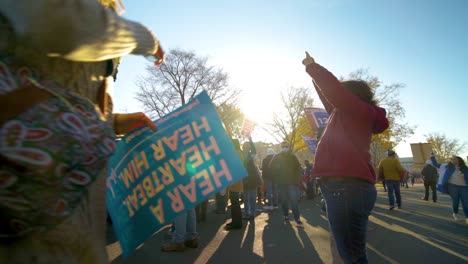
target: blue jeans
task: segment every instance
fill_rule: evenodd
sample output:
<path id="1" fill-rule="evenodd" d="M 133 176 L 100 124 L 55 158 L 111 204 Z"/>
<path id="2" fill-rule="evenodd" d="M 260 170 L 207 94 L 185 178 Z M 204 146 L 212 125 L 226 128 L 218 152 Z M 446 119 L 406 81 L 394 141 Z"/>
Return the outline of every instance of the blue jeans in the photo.
<path id="1" fill-rule="evenodd" d="M 198 238 L 198 234 L 196 230 L 196 216 L 195 209 L 191 209 L 186 212 L 180 215 L 174 219 L 174 223 L 175 229 L 173 236 L 172 242 L 177 243 L 183 243 L 188 240 L 192 240 Z"/>
<path id="2" fill-rule="evenodd" d="M 289 205 L 290 203 L 291 207 L 295 220 L 300 220 L 299 204 L 300 194 L 298 185 L 294 184 L 279 184 L 278 186 L 281 197 L 281 205 L 284 217 L 289 215 Z"/>
<path id="3" fill-rule="evenodd" d="M 246 216 L 249 216 L 254 217 L 256 214 L 256 205 L 257 199 L 256 201 L 257 193 L 257 189 L 253 189 L 251 190 L 245 190 L 244 193 L 244 212 Z"/>
<path id="4" fill-rule="evenodd" d="M 452 199 L 452 203 L 453 213 L 457 214 L 458 213 L 459 205 L 459 201 L 461 200 L 463 210 L 466 217 L 468 218 L 468 187 L 466 186 L 461 186 L 448 183 L 448 192 Z"/>
<path id="5" fill-rule="evenodd" d="M 400 186 L 400 181 L 396 180 L 385 180 L 385 184 L 386 183 L 389 202 L 390 207 L 394 207 L 395 203 L 394 194 L 395 191 L 396 201 L 398 207 L 401 207 L 401 203 L 402 203 L 401 199 Z"/>
<path id="6" fill-rule="evenodd" d="M 335 239 L 337 248 L 340 255 L 345 263 L 368 263 L 366 248 L 366 236 L 367 232 L 368 218 L 373 208 L 376 201 L 377 193 L 375 186 L 369 183 L 363 182 L 335 181 L 321 182 L 321 191 L 326 202 L 328 219 L 331 231 Z"/>
<path id="7" fill-rule="evenodd" d="M 271 180 L 267 179 L 265 179 L 266 191 L 266 197 L 268 200 L 267 206 L 278 206 L 278 190 L 277 184 L 273 183 Z"/>

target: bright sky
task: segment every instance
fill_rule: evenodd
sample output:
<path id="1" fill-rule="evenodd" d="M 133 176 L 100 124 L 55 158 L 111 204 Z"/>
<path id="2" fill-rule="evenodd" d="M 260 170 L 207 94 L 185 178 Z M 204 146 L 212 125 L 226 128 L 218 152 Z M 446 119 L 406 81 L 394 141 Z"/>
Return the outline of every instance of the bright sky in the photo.
<path id="1" fill-rule="evenodd" d="M 310 87 L 311 94 L 317 98 L 311 87 L 311 80 L 301 63 L 306 49 L 321 64 L 338 76 L 343 76 L 359 68 L 369 68 L 371 74 L 378 76 L 385 83 L 400 82 L 406 84 L 400 95 L 401 101 L 406 111 L 406 121 L 417 127 L 414 135 L 395 149 L 400 157 L 412 156 L 409 143 L 424 142 L 424 135 L 431 132 L 439 132 L 462 141 L 468 141 L 468 123 L 465 115 L 468 99 L 468 0 L 398 0 L 386 1 L 364 0 L 306 0 L 302 1 L 248 0 L 229 1 L 183 0 L 160 1 L 148 0 L 127 1 L 124 16 L 144 24 L 154 32 L 166 50 L 176 47 L 195 51 L 198 55 L 209 56 L 209 62 L 223 68 L 230 76 L 230 86 L 243 90 L 241 108 L 253 119 L 261 124 L 268 121 L 272 112 L 278 109 L 280 91 L 291 86 Z M 121 65 L 114 93 L 116 111 L 141 111 L 141 105 L 134 98 L 137 91 L 135 81 L 139 75 L 145 74 L 146 59 L 136 56 L 126 56 Z M 459 155 L 467 157 L 468 149 Z"/>

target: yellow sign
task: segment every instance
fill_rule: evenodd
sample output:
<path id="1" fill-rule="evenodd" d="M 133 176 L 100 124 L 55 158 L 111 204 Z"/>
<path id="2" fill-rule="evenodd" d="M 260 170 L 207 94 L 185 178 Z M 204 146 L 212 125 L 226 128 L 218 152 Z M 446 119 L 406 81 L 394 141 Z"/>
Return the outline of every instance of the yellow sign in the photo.
<path id="1" fill-rule="evenodd" d="M 415 144 L 411 144 L 410 143 L 413 156 L 413 160 L 412 171 L 415 172 L 420 172 L 424 166 L 425 165 L 425 161 L 429 159 L 432 152 L 433 152 L 431 143 L 413 143 Z"/>

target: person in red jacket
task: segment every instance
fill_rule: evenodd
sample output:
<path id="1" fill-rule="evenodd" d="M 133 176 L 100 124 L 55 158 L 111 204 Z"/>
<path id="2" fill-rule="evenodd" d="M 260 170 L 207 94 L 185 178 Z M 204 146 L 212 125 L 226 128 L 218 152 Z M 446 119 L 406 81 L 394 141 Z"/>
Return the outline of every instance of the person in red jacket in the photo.
<path id="1" fill-rule="evenodd" d="M 373 92 L 367 83 L 361 80 L 353 80 L 341 82 L 325 68 L 315 62 L 313 58 L 306 52 L 306 58 L 302 61 L 306 68 L 306 72 L 312 77 L 314 86 L 326 110 L 330 116 L 327 126 L 318 145 L 313 173 L 321 179 L 321 191 L 325 199 L 330 229 L 341 257 L 345 263 L 367 263 L 366 238 L 368 218 L 375 204 L 377 193 L 375 186 L 376 174 L 370 162 L 370 147 L 372 134 L 377 134 L 386 130 L 389 125 L 385 109 L 378 107 L 375 101 Z"/>

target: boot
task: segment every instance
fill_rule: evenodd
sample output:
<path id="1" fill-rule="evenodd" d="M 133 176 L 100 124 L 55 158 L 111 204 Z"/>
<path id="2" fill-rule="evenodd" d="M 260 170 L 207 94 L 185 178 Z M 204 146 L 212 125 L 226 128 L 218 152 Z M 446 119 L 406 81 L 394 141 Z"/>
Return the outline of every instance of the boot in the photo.
<path id="1" fill-rule="evenodd" d="M 161 248 L 161 250 L 164 252 L 181 252 L 185 250 L 185 246 L 184 243 L 178 243 L 171 242 L 164 244 Z"/>

